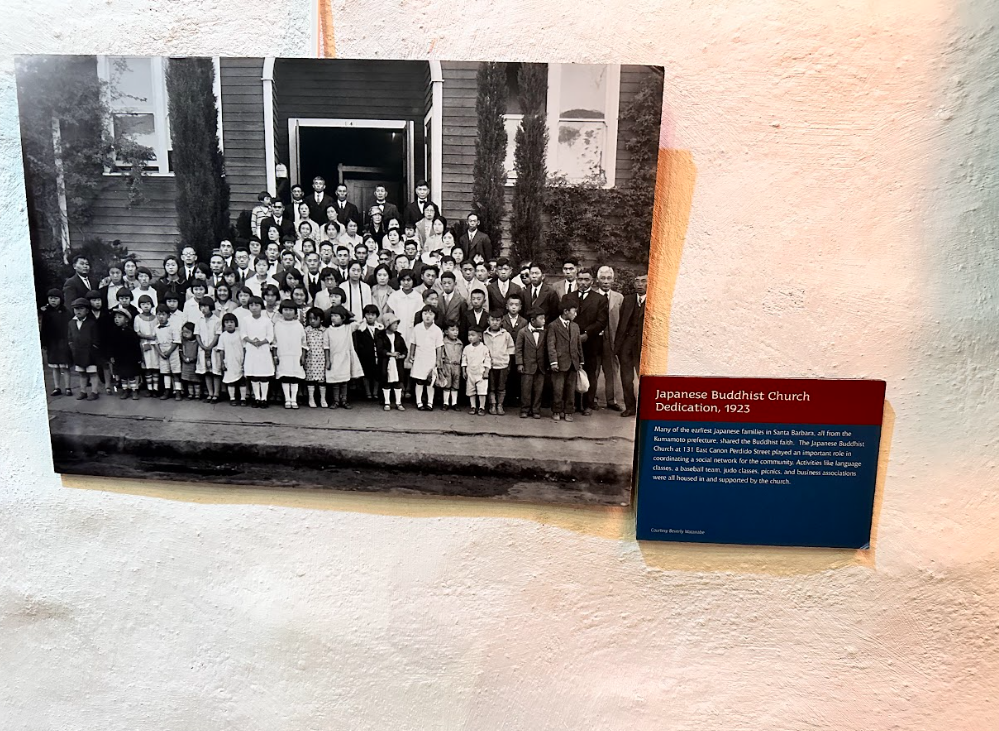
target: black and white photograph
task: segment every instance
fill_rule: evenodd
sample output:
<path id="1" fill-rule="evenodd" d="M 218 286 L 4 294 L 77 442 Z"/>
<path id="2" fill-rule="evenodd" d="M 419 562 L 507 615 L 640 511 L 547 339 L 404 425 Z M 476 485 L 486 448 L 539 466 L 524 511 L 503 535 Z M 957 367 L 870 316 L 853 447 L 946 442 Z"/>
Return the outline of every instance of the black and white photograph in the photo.
<path id="1" fill-rule="evenodd" d="M 607 64 L 191 57 L 22 56 L 17 59 L 16 79 L 34 278 L 17 296 L 36 298 L 54 466 L 62 474 L 603 505 L 627 505 L 631 499 L 635 422 L 663 97 L 663 67 Z"/>

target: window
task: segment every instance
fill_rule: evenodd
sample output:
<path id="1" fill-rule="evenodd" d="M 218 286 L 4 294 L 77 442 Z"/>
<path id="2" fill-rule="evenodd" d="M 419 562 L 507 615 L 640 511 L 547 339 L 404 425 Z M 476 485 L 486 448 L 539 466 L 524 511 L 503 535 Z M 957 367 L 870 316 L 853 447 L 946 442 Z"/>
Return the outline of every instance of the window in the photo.
<path id="1" fill-rule="evenodd" d="M 616 158 L 620 81 L 620 67 L 616 65 L 548 64 L 547 122 L 549 133 L 546 163 L 549 175 L 564 175 L 570 183 L 595 182 L 606 187 L 614 186 Z M 508 63 L 507 68 L 507 112 L 504 117 L 508 140 L 505 165 L 508 186 L 516 180 L 514 168 L 515 135 L 523 116 L 519 103 L 518 77 L 519 63 Z"/>
<path id="2" fill-rule="evenodd" d="M 620 67 L 615 65 L 569 64 L 550 64 L 548 97 L 547 102 L 549 137 L 547 166 L 550 174 L 562 174 L 572 183 L 594 181 L 607 187 L 614 186 L 616 155 L 620 78 Z"/>
<path id="3" fill-rule="evenodd" d="M 153 150 L 153 157 L 147 164 L 147 172 L 166 174 L 170 173 L 170 153 L 173 145 L 170 138 L 165 79 L 166 58 L 158 57 L 98 57 L 98 71 L 100 78 L 108 84 L 108 104 L 111 111 L 111 133 L 114 137 L 127 136 L 136 143 L 149 147 Z"/>

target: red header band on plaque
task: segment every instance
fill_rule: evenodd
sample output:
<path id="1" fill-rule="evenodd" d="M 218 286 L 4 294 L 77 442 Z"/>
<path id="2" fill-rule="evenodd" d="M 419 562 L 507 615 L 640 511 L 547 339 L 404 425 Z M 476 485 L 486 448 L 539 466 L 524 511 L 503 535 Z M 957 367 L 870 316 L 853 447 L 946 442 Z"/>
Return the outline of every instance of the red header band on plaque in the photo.
<path id="1" fill-rule="evenodd" d="M 884 381 L 856 380 L 789 379 L 665 376 L 644 376 L 641 384 L 639 417 L 643 420 L 754 423 L 821 424 L 832 425 L 881 425 L 886 386 Z"/>

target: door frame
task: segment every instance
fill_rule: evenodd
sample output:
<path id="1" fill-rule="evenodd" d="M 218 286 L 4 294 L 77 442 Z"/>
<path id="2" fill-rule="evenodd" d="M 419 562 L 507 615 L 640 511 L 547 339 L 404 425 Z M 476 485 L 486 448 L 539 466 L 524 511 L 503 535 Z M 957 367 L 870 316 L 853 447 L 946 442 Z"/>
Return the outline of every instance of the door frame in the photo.
<path id="1" fill-rule="evenodd" d="M 414 124 L 412 120 L 398 119 L 355 119 L 333 118 L 310 118 L 290 117 L 288 121 L 289 145 L 289 164 L 292 184 L 296 183 L 306 186 L 299 179 L 299 165 L 300 145 L 299 130 L 303 127 L 338 128 L 400 130 L 405 132 L 406 137 L 404 190 L 407 196 L 406 200 L 397 202 L 401 207 L 414 196 L 415 177 L 415 139 Z"/>

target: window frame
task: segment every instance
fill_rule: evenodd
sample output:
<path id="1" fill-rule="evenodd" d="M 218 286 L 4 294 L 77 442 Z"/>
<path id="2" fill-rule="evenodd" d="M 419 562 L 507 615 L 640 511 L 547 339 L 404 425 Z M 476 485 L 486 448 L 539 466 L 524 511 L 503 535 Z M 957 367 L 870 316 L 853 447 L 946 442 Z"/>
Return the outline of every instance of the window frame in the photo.
<path id="1" fill-rule="evenodd" d="M 165 76 L 166 59 L 161 56 L 149 57 L 152 82 L 150 102 L 154 119 L 156 143 L 153 147 L 157 157 L 157 170 L 145 170 L 143 175 L 171 177 L 175 175 L 170 166 L 170 153 L 172 149 L 172 138 L 169 125 L 168 103 Z M 120 57 L 104 56 L 97 56 L 97 71 L 99 79 L 107 84 L 110 90 L 112 64 Z M 111 116 L 106 120 L 109 134 L 113 137 L 114 114 L 128 114 L 113 109 L 109 97 L 107 101 Z M 104 176 L 124 176 L 130 174 L 126 171 L 105 167 Z M 148 58 L 139 56 L 127 56 L 123 58 Z"/>
<path id="2" fill-rule="evenodd" d="M 620 80 L 621 68 L 620 64 L 604 64 L 607 70 L 605 116 L 604 120 L 606 127 L 606 148 L 604 152 L 604 188 L 611 188 L 615 186 L 620 102 Z M 591 118 L 581 119 L 560 116 L 561 82 L 563 63 L 549 63 L 548 68 L 547 125 L 549 133 L 549 143 L 547 147 L 546 162 L 549 174 L 556 174 L 560 172 L 557 166 L 558 153 L 558 131 L 560 122 L 591 122 L 598 121 Z M 580 181 L 570 181 L 570 185 L 578 185 Z"/>

